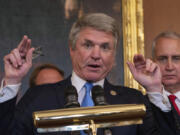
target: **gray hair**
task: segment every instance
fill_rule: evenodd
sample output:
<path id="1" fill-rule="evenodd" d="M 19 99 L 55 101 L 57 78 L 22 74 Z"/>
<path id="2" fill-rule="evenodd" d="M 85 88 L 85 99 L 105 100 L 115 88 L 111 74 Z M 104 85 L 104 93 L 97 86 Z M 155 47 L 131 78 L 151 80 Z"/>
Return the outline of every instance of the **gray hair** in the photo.
<path id="1" fill-rule="evenodd" d="M 168 38 L 177 40 L 180 39 L 180 34 L 172 31 L 165 31 L 167 32 L 163 32 L 157 35 L 154 39 L 152 45 L 152 57 L 154 60 L 155 56 L 155 47 L 157 43 L 157 41 L 161 38 Z"/>
<path id="2" fill-rule="evenodd" d="M 115 19 L 105 14 L 101 13 L 90 13 L 92 14 L 88 14 L 78 19 L 73 25 L 70 32 L 69 37 L 69 45 L 73 48 L 71 49 L 75 49 L 76 46 L 76 42 L 78 38 L 78 36 L 81 30 L 86 27 L 90 27 L 100 31 L 107 32 L 111 32 L 114 37 L 115 42 L 114 40 L 115 47 L 115 49 L 119 41 L 119 26 Z"/>

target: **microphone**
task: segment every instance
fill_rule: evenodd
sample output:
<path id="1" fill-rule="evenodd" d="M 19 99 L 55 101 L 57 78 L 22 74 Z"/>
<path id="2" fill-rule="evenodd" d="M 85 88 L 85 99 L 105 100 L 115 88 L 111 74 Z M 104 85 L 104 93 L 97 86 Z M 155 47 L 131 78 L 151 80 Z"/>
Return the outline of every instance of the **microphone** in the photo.
<path id="1" fill-rule="evenodd" d="M 104 90 L 101 86 L 97 85 L 93 87 L 92 90 L 92 98 L 94 102 L 95 106 L 108 105 L 108 104 L 105 97 Z M 112 132 L 110 128 L 105 128 L 104 131 L 104 135 L 112 135 Z"/>
<path id="2" fill-rule="evenodd" d="M 65 90 L 65 108 L 75 108 L 80 107 L 80 105 L 78 101 L 78 96 L 76 88 L 72 85 L 70 86 L 68 86 Z M 72 131 L 71 130 L 70 135 L 80 135 L 80 132 L 78 131 Z"/>
<path id="3" fill-rule="evenodd" d="M 80 105 L 78 101 L 78 96 L 77 91 L 75 87 L 71 85 L 72 86 L 68 86 L 65 90 L 65 108 L 73 108 L 80 107 Z"/>
<path id="4" fill-rule="evenodd" d="M 95 106 L 106 105 L 108 105 L 108 102 L 107 104 L 106 99 L 104 95 L 105 95 L 104 92 L 104 90 L 101 86 L 97 85 L 93 87 L 92 90 L 92 98 L 94 102 Z"/>

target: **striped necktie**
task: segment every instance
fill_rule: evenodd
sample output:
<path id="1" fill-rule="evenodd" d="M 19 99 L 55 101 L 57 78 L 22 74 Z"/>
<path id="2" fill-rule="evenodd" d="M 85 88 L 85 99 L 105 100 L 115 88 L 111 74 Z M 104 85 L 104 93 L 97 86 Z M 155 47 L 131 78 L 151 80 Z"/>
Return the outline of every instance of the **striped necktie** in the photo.
<path id="1" fill-rule="evenodd" d="M 180 111 L 175 101 L 176 98 L 178 98 L 174 95 L 169 95 L 168 97 L 173 106 L 180 116 Z"/>

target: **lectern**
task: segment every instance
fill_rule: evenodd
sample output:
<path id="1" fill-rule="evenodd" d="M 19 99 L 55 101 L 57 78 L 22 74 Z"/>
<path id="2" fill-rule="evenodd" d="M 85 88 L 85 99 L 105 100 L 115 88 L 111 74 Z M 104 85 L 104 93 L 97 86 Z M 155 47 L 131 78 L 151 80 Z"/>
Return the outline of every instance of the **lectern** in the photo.
<path id="1" fill-rule="evenodd" d="M 84 130 L 88 130 L 94 135 L 96 135 L 97 128 L 104 128 L 117 126 L 121 126 L 137 124 L 142 124 L 142 119 L 145 114 L 146 109 L 144 105 L 142 104 L 125 104 L 121 105 L 112 105 L 100 106 L 88 107 L 74 108 L 62 109 L 43 111 L 34 112 L 33 115 L 34 120 L 34 124 L 37 128 L 38 133 L 44 133 L 60 131 L 73 131 Z"/>

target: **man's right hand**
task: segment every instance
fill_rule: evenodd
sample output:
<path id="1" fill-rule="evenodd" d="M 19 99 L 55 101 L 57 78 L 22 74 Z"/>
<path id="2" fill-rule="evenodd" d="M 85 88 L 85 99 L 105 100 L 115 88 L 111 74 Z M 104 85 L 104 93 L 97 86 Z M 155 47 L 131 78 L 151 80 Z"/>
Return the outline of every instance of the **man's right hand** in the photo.
<path id="1" fill-rule="evenodd" d="M 4 65 L 5 75 L 4 79 L 5 81 L 5 85 L 11 85 L 21 83 L 21 81 L 23 78 L 28 72 L 32 65 L 32 54 L 34 50 L 34 48 L 31 48 L 31 39 L 30 39 L 25 35 L 17 47 L 17 48 L 14 49 L 8 54 L 4 57 Z"/>
<path id="2" fill-rule="evenodd" d="M 133 59 L 133 63 L 129 62 L 127 62 L 127 64 L 135 80 L 140 84 L 149 92 L 162 92 L 161 74 L 159 66 L 155 63 L 149 59 L 145 59 L 142 55 L 138 54 L 136 55 L 135 55 Z"/>

